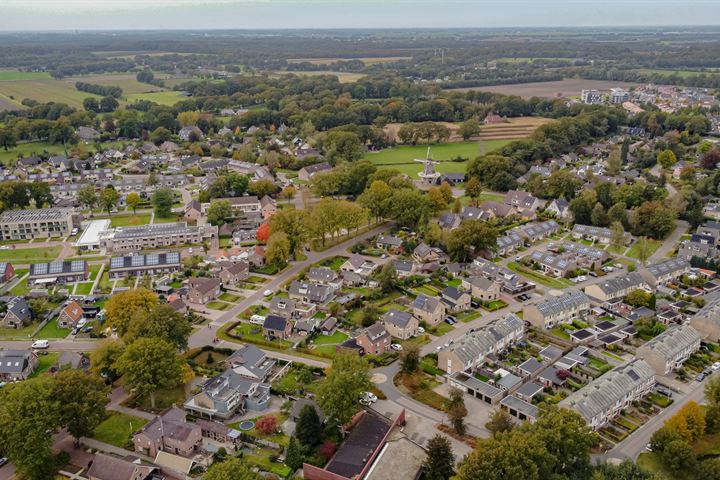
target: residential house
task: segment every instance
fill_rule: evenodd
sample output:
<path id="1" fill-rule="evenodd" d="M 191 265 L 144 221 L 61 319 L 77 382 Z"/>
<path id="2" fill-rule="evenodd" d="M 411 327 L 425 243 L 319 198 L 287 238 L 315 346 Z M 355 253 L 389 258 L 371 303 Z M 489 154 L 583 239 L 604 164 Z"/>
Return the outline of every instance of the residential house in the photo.
<path id="1" fill-rule="evenodd" d="M 500 256 L 504 256 L 509 254 L 524 246 L 525 244 L 525 239 L 519 234 L 513 231 L 510 231 L 505 234 L 497 237 L 495 249 L 495 253 Z"/>
<path id="2" fill-rule="evenodd" d="M 131 457 L 127 457 L 121 458 L 98 452 L 95 455 L 87 472 L 88 480 L 151 480 L 160 469 L 156 466 L 143 463 L 138 459 Z"/>
<path id="3" fill-rule="evenodd" d="M 637 349 L 636 357 L 645 360 L 654 370 L 656 375 L 666 375 L 677 369 L 682 367 L 683 363 L 695 352 L 700 349 L 701 343 L 701 334 L 690 325 L 677 325 L 669 328 L 665 331 L 644 344 Z"/>
<path id="4" fill-rule="evenodd" d="M 342 272 L 349 272 L 364 276 L 369 276 L 376 270 L 378 265 L 374 262 L 370 260 L 366 260 L 362 255 L 357 254 L 353 254 L 346 262 L 341 265 L 340 270 Z"/>
<path id="5" fill-rule="evenodd" d="M 264 351 L 251 344 L 246 344 L 242 346 L 231 355 L 225 359 L 224 363 L 230 368 L 232 368 L 235 373 L 244 377 L 256 380 L 260 382 L 265 382 L 272 372 L 273 368 L 276 364 L 275 360 L 268 358 Z"/>
<path id="6" fill-rule="evenodd" d="M 199 140 L 203 138 L 203 132 L 196 126 L 186 126 L 181 128 L 178 134 L 181 139 L 186 142 L 191 141 L 195 141 Z"/>
<path id="7" fill-rule="evenodd" d="M 607 245 L 611 243 L 613 239 L 613 234 L 612 230 L 608 228 L 577 224 L 573 226 L 572 235 L 576 240 L 583 239 L 588 240 L 594 243 L 599 243 Z M 629 233 L 625 233 L 625 244 L 629 243 L 632 237 Z"/>
<path id="8" fill-rule="evenodd" d="M 188 220 L 193 220 L 197 222 L 203 215 L 201 203 L 197 200 L 191 200 L 185 205 L 184 214 L 184 218 Z"/>
<path id="9" fill-rule="evenodd" d="M 569 202 L 563 198 L 558 199 L 553 199 L 546 209 L 546 210 L 554 215 L 558 219 L 564 220 L 568 220 L 572 218 L 572 213 L 569 208 Z"/>
<path id="10" fill-rule="evenodd" d="M 463 219 L 461 215 L 456 214 L 449 212 L 444 212 L 439 215 L 438 223 L 441 228 L 447 230 L 452 230 L 460 226 Z"/>
<path id="11" fill-rule="evenodd" d="M 441 291 L 441 300 L 446 306 L 446 308 L 453 312 L 459 312 L 469 310 L 471 306 L 471 297 L 468 293 L 453 286 L 449 286 Z"/>
<path id="12" fill-rule="evenodd" d="M 221 281 L 216 278 L 212 278 L 196 277 L 189 280 L 188 285 L 189 289 L 187 295 L 188 300 L 192 303 L 201 304 L 205 304 L 217 298 L 221 293 Z"/>
<path id="13" fill-rule="evenodd" d="M 533 243 L 548 237 L 553 234 L 559 231 L 560 227 L 554 219 L 541 222 L 532 222 L 512 229 L 517 232 L 522 237 L 526 239 L 528 243 Z"/>
<path id="14" fill-rule="evenodd" d="M 560 402 L 559 406 L 573 410 L 581 414 L 591 428 L 597 430 L 616 417 L 626 408 L 650 392 L 655 384 L 655 373 L 653 368 L 644 360 L 638 358 L 615 368 L 603 376 L 599 377 L 583 388 L 575 392 Z"/>
<path id="15" fill-rule="evenodd" d="M 32 315 L 30 308 L 24 298 L 20 297 L 0 297 L 0 301 L 6 302 L 6 309 L 3 317 L 0 323 L 3 327 L 12 328 L 21 328 L 30 322 Z"/>
<path id="16" fill-rule="evenodd" d="M 590 300 L 587 295 L 578 291 L 574 291 L 546 300 L 536 304 L 526 305 L 523 310 L 523 317 L 525 321 L 529 321 L 533 326 L 543 329 L 550 329 L 559 324 L 564 323 L 570 323 L 575 319 L 581 319 L 585 317 L 590 309 Z"/>
<path id="17" fill-rule="evenodd" d="M 502 219 L 515 214 L 516 210 L 514 206 L 490 200 L 479 203 L 478 208 L 466 207 L 463 211 L 463 220 L 480 218 L 481 219 L 497 218 Z"/>
<path id="18" fill-rule="evenodd" d="M 75 328 L 80 320 L 83 318 L 84 314 L 83 308 L 75 301 L 70 301 L 61 311 L 57 321 L 59 328 Z"/>
<path id="19" fill-rule="evenodd" d="M 227 369 L 222 374 L 207 381 L 201 387 L 201 392 L 195 395 L 185 402 L 184 407 L 187 411 L 198 417 L 215 418 L 226 420 L 238 413 L 262 411 L 268 408 L 270 400 L 270 385 L 246 377 L 236 372 L 232 369 Z"/>
<path id="20" fill-rule="evenodd" d="M 398 277 L 401 278 L 405 278 L 410 276 L 416 273 L 416 266 L 413 262 L 405 260 L 393 260 L 392 264 Z"/>
<path id="21" fill-rule="evenodd" d="M 249 265 L 247 262 L 241 261 L 225 267 L 220 271 L 219 276 L 224 285 L 236 285 L 249 277 Z"/>
<path id="22" fill-rule="evenodd" d="M 705 339 L 712 341 L 716 341 L 720 340 L 720 294 L 712 294 L 706 304 L 691 318 L 690 323 Z"/>
<path id="23" fill-rule="evenodd" d="M 402 239 L 396 236 L 392 235 L 379 235 L 376 240 L 376 246 L 379 248 L 386 249 L 390 251 L 395 252 L 399 251 L 402 246 Z"/>
<path id="24" fill-rule="evenodd" d="M 341 288 L 343 283 L 337 271 L 327 267 L 312 267 L 306 274 L 307 281 L 317 284 L 329 286 L 337 290 Z"/>
<path id="25" fill-rule="evenodd" d="M 270 197 L 266 195 L 260 199 L 260 212 L 265 220 L 269 219 L 272 216 L 277 212 L 277 206 L 275 200 Z"/>
<path id="26" fill-rule="evenodd" d="M 419 325 L 419 320 L 409 312 L 391 309 L 389 311 L 382 315 L 381 320 L 386 329 L 391 336 L 402 340 L 406 340 L 416 335 Z"/>
<path id="27" fill-rule="evenodd" d="M 5 262 L 0 262 L 0 284 L 7 282 L 15 276 L 15 272 L 14 268 L 11 263 Z"/>
<path id="28" fill-rule="evenodd" d="M 576 269 L 575 256 L 564 254 L 558 255 L 538 250 L 532 253 L 529 258 L 538 268 L 542 272 L 558 278 L 562 278 L 566 276 Z"/>
<path id="29" fill-rule="evenodd" d="M 446 306 L 438 297 L 430 297 L 424 294 L 420 294 L 415 298 L 410 307 L 413 313 L 419 320 L 424 322 L 430 326 L 434 326 L 443 321 L 446 316 Z"/>
<path id="30" fill-rule="evenodd" d="M 684 275 L 690 273 L 690 263 L 686 260 L 678 258 L 671 258 L 648 266 L 647 268 L 641 270 L 640 273 L 647 282 L 650 287 L 655 288 L 673 281 L 677 280 Z"/>
<path id="31" fill-rule="evenodd" d="M 297 280 L 292 282 L 288 290 L 289 298 L 319 305 L 323 305 L 331 301 L 335 296 L 335 289 L 330 286 L 298 281 Z"/>
<path id="32" fill-rule="evenodd" d="M 135 451 L 154 458 L 161 451 L 185 457 L 189 457 L 195 454 L 202 442 L 202 435 L 201 426 L 186 421 L 186 411 L 176 407 L 172 407 L 153 419 L 140 430 L 133 435 L 133 442 Z"/>
<path id="33" fill-rule="evenodd" d="M 89 270 L 87 261 L 83 260 L 75 260 L 71 261 L 58 261 L 47 263 L 30 264 L 30 272 L 28 278 L 28 285 L 36 285 L 59 284 L 78 282 L 87 280 L 89 276 Z"/>
<path id="34" fill-rule="evenodd" d="M 591 285 L 585 287 L 584 291 L 587 295 L 600 301 L 606 302 L 613 299 L 624 297 L 629 293 L 638 289 L 644 289 L 650 291 L 650 287 L 642 276 L 637 272 L 631 272 L 624 276 L 603 281 L 603 282 Z"/>
<path id="35" fill-rule="evenodd" d="M 263 325 L 263 332 L 264 336 L 271 340 L 274 339 L 279 339 L 284 340 L 290 337 L 292 330 L 292 323 L 285 317 L 273 314 L 266 315 Z"/>
<path id="36" fill-rule="evenodd" d="M 514 190 L 509 190 L 504 198 L 504 203 L 513 207 L 521 216 L 530 217 L 534 216 L 535 212 L 543 207 L 543 202 L 539 199 L 527 192 Z"/>
<path id="37" fill-rule="evenodd" d="M 0 349 L 0 380 L 6 382 L 10 381 L 25 380 L 31 375 L 39 363 L 37 355 L 33 350 L 12 350 Z"/>
<path id="38" fill-rule="evenodd" d="M 304 319 L 312 317 L 317 311 L 317 304 L 309 303 L 287 297 L 274 296 L 270 301 L 269 306 L 270 312 L 281 316 L 283 316 L 294 319 Z"/>
<path id="39" fill-rule="evenodd" d="M 501 283 L 482 276 L 470 276 L 462 279 L 462 288 L 470 293 L 472 297 L 487 302 L 496 300 L 500 297 Z"/>
<path id="40" fill-rule="evenodd" d="M 327 172 L 333 169 L 330 164 L 326 162 L 321 162 L 323 163 L 319 163 L 307 166 L 299 170 L 298 175 L 298 179 L 302 181 L 309 181 L 312 177 L 318 173 L 323 172 Z"/>
<path id="41" fill-rule="evenodd" d="M 440 249 L 436 247 L 431 247 L 422 241 L 413 251 L 412 255 L 414 259 L 421 263 L 440 262 L 445 262 L 447 259 L 447 255 Z"/>
<path id="42" fill-rule="evenodd" d="M 391 337 L 381 321 L 363 330 L 355 339 L 355 341 L 365 354 L 379 355 L 389 351 L 391 343 Z"/>
<path id="43" fill-rule="evenodd" d="M 513 313 L 501 319 L 498 319 L 475 331 L 458 338 L 448 346 L 441 349 L 438 354 L 438 368 L 449 374 L 456 372 L 469 372 L 477 369 L 485 362 L 488 356 L 502 352 L 509 346 L 520 340 L 524 334 L 524 322 Z"/>

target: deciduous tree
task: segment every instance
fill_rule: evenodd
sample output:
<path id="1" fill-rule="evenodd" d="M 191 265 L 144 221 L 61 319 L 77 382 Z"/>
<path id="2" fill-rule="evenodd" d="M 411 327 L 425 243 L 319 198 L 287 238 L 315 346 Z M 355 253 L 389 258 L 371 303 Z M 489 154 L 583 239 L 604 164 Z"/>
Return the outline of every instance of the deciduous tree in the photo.
<path id="1" fill-rule="evenodd" d="M 107 325 L 112 328 L 116 328 L 118 333 L 122 337 L 127 333 L 132 319 L 137 311 L 149 312 L 155 308 L 158 304 L 158 296 L 153 292 L 143 288 L 139 288 L 120 293 L 112 296 L 105 307 Z"/>
<path id="2" fill-rule="evenodd" d="M 75 443 L 79 444 L 80 437 L 88 437 L 92 435 L 96 427 L 107 417 L 105 408 L 109 401 L 107 396 L 108 389 L 100 378 L 94 375 L 89 375 L 80 370 L 69 369 L 60 371 L 53 377 L 52 398 L 62 406 L 56 413 L 60 424 L 65 427 L 75 439 Z"/>
<path id="3" fill-rule="evenodd" d="M 116 207 L 120 199 L 120 195 L 113 187 L 109 186 L 102 190 L 99 196 L 99 203 L 103 209 L 110 214 L 112 209 Z"/>
<path id="4" fill-rule="evenodd" d="M 424 466 L 424 474 L 423 478 L 427 480 L 448 480 L 455 474 L 454 467 L 455 458 L 450 441 L 445 437 L 439 434 L 437 434 L 429 440 L 427 444 L 427 457 Z"/>
<path id="5" fill-rule="evenodd" d="M 220 463 L 216 463 L 211 466 L 203 477 L 204 480 L 260 480 L 263 478 L 260 475 L 252 471 L 248 465 L 241 459 L 236 457 L 231 457 Z"/>
<path id="6" fill-rule="evenodd" d="M 136 213 L 137 208 L 141 200 L 139 194 L 135 192 L 131 192 L 131 193 L 127 195 L 125 201 L 127 205 L 131 210 L 132 208 L 133 213 Z"/>
<path id="7" fill-rule="evenodd" d="M 328 371 L 326 379 L 319 388 L 318 395 L 318 401 L 322 410 L 330 420 L 340 426 L 345 425 L 359 409 L 358 400 L 363 392 L 368 390 L 371 386 L 370 375 L 370 369 L 367 361 L 356 353 L 351 351 L 339 351 L 334 358 L 331 367 Z"/>
<path id="8" fill-rule="evenodd" d="M 307 404 L 301 409 L 296 426 L 295 435 L 300 442 L 305 445 L 315 446 L 320 442 L 322 433 L 322 425 L 316 409 L 313 405 Z"/>
<path id="9" fill-rule="evenodd" d="M 168 188 L 160 188 L 154 192 L 152 199 L 155 215 L 160 218 L 170 218 L 172 215 L 172 207 L 174 200 L 174 192 Z"/>
<path id="10" fill-rule="evenodd" d="M 141 396 L 149 395 L 152 408 L 155 408 L 155 393 L 160 389 L 173 387 L 179 384 L 182 376 L 182 361 L 177 352 L 174 345 L 167 341 L 159 338 L 140 338 L 127 346 L 117 362 L 117 370 L 122 375 L 125 387 L 131 389 Z"/>

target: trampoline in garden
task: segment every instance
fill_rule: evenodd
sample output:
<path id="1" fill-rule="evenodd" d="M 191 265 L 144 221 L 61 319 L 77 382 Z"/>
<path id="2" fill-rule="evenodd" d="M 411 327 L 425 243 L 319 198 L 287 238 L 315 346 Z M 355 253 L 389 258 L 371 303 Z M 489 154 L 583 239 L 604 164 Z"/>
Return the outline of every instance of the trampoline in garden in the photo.
<path id="1" fill-rule="evenodd" d="M 256 424 L 252 421 L 244 421 L 239 424 L 239 429 L 242 431 L 248 431 L 253 429 L 255 425 Z"/>

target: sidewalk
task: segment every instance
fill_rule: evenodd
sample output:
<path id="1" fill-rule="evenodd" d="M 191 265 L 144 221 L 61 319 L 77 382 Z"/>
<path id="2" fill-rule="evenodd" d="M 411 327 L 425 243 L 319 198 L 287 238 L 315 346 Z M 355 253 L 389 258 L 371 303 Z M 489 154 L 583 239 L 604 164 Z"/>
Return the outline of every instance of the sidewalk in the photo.
<path id="1" fill-rule="evenodd" d="M 110 402 L 107 407 L 108 410 L 119 412 L 124 414 L 149 420 L 153 420 L 156 415 L 144 411 L 123 406 L 122 404 L 129 396 L 124 391 L 122 387 L 116 387 L 111 393 L 110 398 Z"/>

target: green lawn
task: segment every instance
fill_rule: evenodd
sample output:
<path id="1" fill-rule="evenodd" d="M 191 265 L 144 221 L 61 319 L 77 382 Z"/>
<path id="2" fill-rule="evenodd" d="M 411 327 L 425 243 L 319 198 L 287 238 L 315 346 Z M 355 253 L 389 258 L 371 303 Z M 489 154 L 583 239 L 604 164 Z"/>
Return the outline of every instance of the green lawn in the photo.
<path id="1" fill-rule="evenodd" d="M 62 247 L 58 246 L 53 247 L 35 248 L 20 248 L 9 250 L 0 250 L 0 261 L 25 264 L 50 262 L 56 259 L 60 254 Z"/>
<path id="2" fill-rule="evenodd" d="M 508 144 L 510 140 L 489 140 L 489 141 L 449 143 L 430 145 L 433 159 L 440 162 L 436 167 L 437 171 L 442 173 L 453 172 L 465 172 L 466 162 L 451 162 L 450 159 L 457 157 L 472 159 L 482 154 L 497 150 Z M 369 160 L 374 164 L 383 168 L 395 168 L 404 173 L 415 176 L 423 169 L 422 164 L 414 161 L 416 159 L 424 159 L 427 154 L 428 145 L 405 145 L 383 150 L 379 152 L 368 152 L 364 158 Z"/>
<path id="3" fill-rule="evenodd" d="M 66 337 L 70 333 L 70 329 L 64 328 L 60 328 L 54 318 L 48 322 L 35 336 L 35 338 L 42 339 L 61 339 Z"/>
<path id="4" fill-rule="evenodd" d="M 246 432 L 245 433 L 252 437 L 280 444 L 281 445 L 287 445 L 289 442 L 289 438 L 284 434 L 275 434 L 267 435 L 255 428 Z M 288 414 L 278 413 L 267 414 L 275 417 L 277 427 L 280 427 L 288 418 Z M 241 422 L 236 422 L 238 423 L 229 424 L 230 427 L 239 430 L 239 426 Z M 251 421 L 256 422 L 266 415 L 261 416 L 250 419 Z"/>
<path id="5" fill-rule="evenodd" d="M 0 339 L 6 340 L 13 339 L 28 340 L 30 336 L 35 330 L 38 327 L 39 323 L 33 323 L 25 327 L 17 329 L 4 327 L 0 328 Z"/>
<path id="6" fill-rule="evenodd" d="M 470 322 L 480 317 L 481 317 L 481 312 L 477 311 L 466 311 L 468 312 L 463 312 L 456 315 L 457 320 L 466 323 Z"/>
<path id="7" fill-rule="evenodd" d="M 143 427 L 147 422 L 147 420 L 117 412 L 110 411 L 107 418 L 95 429 L 93 437 L 98 440 L 121 448 L 127 447 L 132 438 L 132 434 Z"/>
<path id="8" fill-rule="evenodd" d="M 649 252 L 648 257 L 655 253 L 662 244 L 662 242 L 657 240 L 648 239 L 649 247 Z M 626 256 L 633 258 L 639 258 L 639 242 L 636 242 L 627 252 Z"/>
<path id="9" fill-rule="evenodd" d="M 116 215 L 110 217 L 111 222 L 111 226 L 116 227 L 121 227 L 134 226 L 145 225 L 149 224 L 151 215 L 149 214 L 140 214 L 136 215 Z"/>
<path id="10" fill-rule="evenodd" d="M 675 480 L 677 477 L 670 472 L 666 470 L 656 453 L 650 452 L 642 452 L 637 459 L 637 465 L 643 469 L 656 475 L 656 478 L 660 480 Z"/>
<path id="11" fill-rule="evenodd" d="M 166 409 L 174 405 L 182 405 L 186 398 L 185 386 L 182 384 L 172 388 L 158 389 L 155 395 L 156 404 L 154 410 L 151 406 L 151 403 L 149 395 L 141 397 L 135 397 L 126 401 L 127 406 L 131 408 L 138 408 L 150 412 L 157 413 Z"/>
<path id="12" fill-rule="evenodd" d="M 261 470 L 275 474 L 281 478 L 287 478 L 292 473 L 293 473 L 291 468 L 281 463 L 275 462 L 271 462 L 269 457 L 272 455 L 277 455 L 277 452 L 266 448 L 258 450 L 260 452 L 251 454 L 249 453 L 244 454 L 243 457 L 248 463 L 256 466 Z"/>
<path id="13" fill-rule="evenodd" d="M 508 268 L 517 273 L 519 273 L 530 280 L 551 288 L 560 289 L 566 288 L 574 284 L 566 279 L 558 279 L 547 276 L 529 269 L 516 262 L 512 262 L 508 264 Z"/>
<path id="14" fill-rule="evenodd" d="M 230 304 L 225 302 L 217 301 L 212 301 L 208 303 L 207 302 L 206 306 L 211 309 L 223 311 L 229 310 L 233 305 Z"/>
<path id="15" fill-rule="evenodd" d="M 148 100 L 160 104 L 160 105 L 171 106 L 183 100 L 187 100 L 187 97 L 181 96 L 177 91 L 162 91 L 158 92 L 140 93 L 124 95 L 130 104 L 138 100 Z"/>
<path id="16" fill-rule="evenodd" d="M 221 300 L 227 302 L 236 302 L 240 301 L 243 297 L 229 293 L 230 292 L 226 292 L 217 297 Z"/>
<path id="17" fill-rule="evenodd" d="M 236 327 L 234 333 L 237 334 L 242 334 L 242 339 L 251 342 L 256 342 L 267 343 L 269 342 L 279 348 L 287 349 L 291 347 L 292 343 L 286 340 L 276 339 L 269 341 L 264 337 L 261 326 L 243 323 Z"/>
<path id="18" fill-rule="evenodd" d="M 34 378 L 39 376 L 43 374 L 56 364 L 61 354 L 57 352 L 53 352 L 46 355 L 39 355 L 39 362 L 37 367 L 33 373 L 31 374 L 29 378 Z"/>
<path id="19" fill-rule="evenodd" d="M 426 331 L 436 336 L 442 336 L 449 332 L 455 328 L 453 326 L 445 322 L 441 322 L 433 327 L 426 328 Z"/>
<path id="20" fill-rule="evenodd" d="M 347 261 L 348 257 L 338 256 L 326 259 L 325 259 L 315 264 L 318 266 L 326 267 L 336 271 L 339 270 L 342 265 Z"/>
<path id="21" fill-rule="evenodd" d="M 349 338 L 347 335 L 337 330 L 336 332 L 329 336 L 324 335 L 320 335 L 316 337 L 312 342 L 316 345 L 334 345 L 342 343 Z"/>
<path id="22" fill-rule="evenodd" d="M 13 295 L 19 296 L 23 296 L 27 294 L 30 290 L 29 286 L 26 278 L 18 283 L 11 289 L 10 288 L 10 293 Z"/>
<path id="23" fill-rule="evenodd" d="M 93 282 L 85 282 L 81 283 L 78 283 L 75 289 L 74 295 L 89 295 L 91 292 L 93 286 Z"/>
<path id="24" fill-rule="evenodd" d="M 28 72 L 16 70 L 0 70 L 0 81 L 17 81 L 28 80 L 51 79 L 49 73 L 45 72 Z"/>
<path id="25" fill-rule="evenodd" d="M 98 264 L 94 265 L 89 265 L 89 273 L 90 271 L 89 280 L 90 280 L 94 281 L 96 278 L 102 266 L 102 264 Z M 98 257 L 103 259 L 106 257 Z"/>

